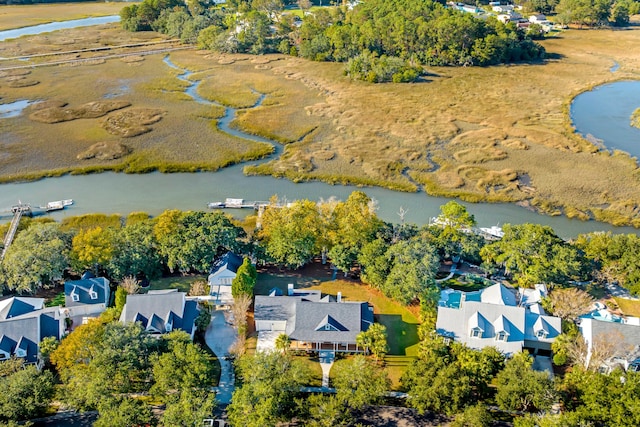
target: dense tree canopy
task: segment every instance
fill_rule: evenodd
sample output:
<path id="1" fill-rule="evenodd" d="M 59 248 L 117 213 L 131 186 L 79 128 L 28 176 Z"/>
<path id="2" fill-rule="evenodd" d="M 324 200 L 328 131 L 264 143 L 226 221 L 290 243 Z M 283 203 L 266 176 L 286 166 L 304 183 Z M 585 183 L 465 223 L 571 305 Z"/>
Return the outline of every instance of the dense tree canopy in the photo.
<path id="1" fill-rule="evenodd" d="M 20 366 L 20 368 L 12 372 L 8 375 L 0 377 L 0 385 L 2 392 L 0 395 L 0 421 L 23 420 L 43 416 L 47 411 L 49 405 L 54 395 L 54 379 L 52 373 L 48 371 L 39 372 L 34 365 L 24 367 Z"/>
<path id="2" fill-rule="evenodd" d="M 300 387 L 308 382 L 309 374 L 304 366 L 298 360 L 294 360 L 290 355 L 278 352 L 260 352 L 253 356 L 247 355 L 240 358 L 237 363 L 237 370 L 241 384 L 234 392 L 232 402 L 227 408 L 230 424 L 235 427 L 252 427 L 275 426 L 277 422 L 290 419 L 296 411 L 295 398 L 300 395 Z"/>
<path id="3" fill-rule="evenodd" d="M 492 347 L 487 347 L 480 351 L 474 350 L 458 343 L 446 344 L 443 339 L 432 332 L 421 342 L 421 350 L 419 358 L 408 368 L 402 378 L 402 383 L 407 389 L 410 396 L 409 405 L 415 408 L 421 413 L 428 411 L 433 411 L 450 415 L 458 413 L 477 402 L 487 398 L 490 392 L 489 387 L 490 382 L 503 366 L 504 356 L 496 349 Z"/>
<path id="4" fill-rule="evenodd" d="M 496 264 L 504 267 L 506 275 L 511 276 L 524 286 L 528 286 L 537 283 L 554 283 L 561 284 L 582 278 L 584 274 L 583 269 L 585 264 L 583 255 L 578 249 L 559 238 L 550 227 L 533 224 L 511 225 L 506 223 L 503 228 L 504 237 L 500 240 L 482 248 L 481 255 L 486 264 Z"/>
<path id="5" fill-rule="evenodd" d="M 228 11 L 209 7 L 197 2 L 179 4 L 172 0 L 145 0 L 141 4 L 128 6 L 121 11 L 122 28 L 132 31 L 153 29 L 188 42 L 197 41 L 200 47 L 233 53 L 240 52 L 259 54 L 278 52 L 295 55 L 316 61 L 348 62 L 346 72 L 353 77 L 374 82 L 414 82 L 423 72 L 419 65 L 489 65 L 508 62 L 537 60 L 544 57 L 544 48 L 534 42 L 513 24 L 503 24 L 494 17 L 484 20 L 430 0 L 419 2 L 404 0 L 367 0 L 351 10 L 346 7 L 321 8 L 305 15 L 300 26 L 292 16 L 282 14 L 283 2 L 274 0 L 235 1 L 227 3 Z"/>
<path id="6" fill-rule="evenodd" d="M 62 277 L 64 269 L 69 265 L 68 255 L 71 244 L 70 234 L 61 230 L 58 223 L 35 223 L 27 229 L 17 234 L 14 241 L 7 251 L 2 266 L 0 282 L 5 282 L 7 287 L 14 291 L 24 293 L 31 293 L 42 287 L 47 287 L 53 284 L 53 280 Z"/>
<path id="7" fill-rule="evenodd" d="M 175 210 L 168 210 L 159 215 L 154 227 L 154 233 L 159 245 L 159 251 L 171 271 L 178 270 L 182 272 L 194 271 L 199 272 L 207 272 L 215 256 L 230 250 L 240 252 L 241 244 L 240 240 L 245 234 L 243 229 L 233 224 L 228 216 L 221 212 L 183 212 Z"/>

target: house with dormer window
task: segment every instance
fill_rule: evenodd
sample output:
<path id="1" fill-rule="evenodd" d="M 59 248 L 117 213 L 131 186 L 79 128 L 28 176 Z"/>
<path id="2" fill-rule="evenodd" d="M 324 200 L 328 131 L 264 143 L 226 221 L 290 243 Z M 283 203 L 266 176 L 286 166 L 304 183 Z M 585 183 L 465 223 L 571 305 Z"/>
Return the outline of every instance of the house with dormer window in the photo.
<path id="1" fill-rule="evenodd" d="M 140 294 L 128 295 L 120 319 L 124 323 L 130 322 L 139 323 L 148 332 L 152 334 L 163 334 L 178 329 L 185 331 L 193 337 L 195 333 L 195 327 L 194 323 L 199 313 L 196 300 L 187 299 L 185 292 L 179 292 L 175 289 L 150 291 L 146 294 Z"/>
<path id="2" fill-rule="evenodd" d="M 480 349 L 490 346 L 496 347 L 505 354 L 510 355 L 528 349 L 535 354 L 550 354 L 552 341 L 561 333 L 561 318 L 546 315 L 540 304 L 518 304 L 516 294 L 502 284 L 496 284 L 482 290 L 474 292 L 465 292 L 446 290 L 442 292 L 439 304 L 436 326 L 437 333 L 447 338 L 463 343 L 472 348 Z"/>
<path id="3" fill-rule="evenodd" d="M 46 337 L 62 338 L 64 331 L 64 317 L 59 307 L 44 308 L 44 299 L 38 298 L 11 297 L 0 302 L 0 361 L 8 359 L 12 357 L 21 358 L 28 364 L 36 364 L 40 367 L 39 352 L 39 343 Z"/>
<path id="4" fill-rule="evenodd" d="M 110 293 L 109 280 L 103 277 L 93 278 L 71 281 L 66 281 L 64 285 L 65 299 L 65 307 L 72 307 L 84 304 L 101 305 L 106 308 L 109 303 Z"/>
<path id="5" fill-rule="evenodd" d="M 337 297 L 327 296 L 323 297 L 319 291 L 294 290 L 291 284 L 285 297 L 278 292 L 270 292 L 270 296 L 255 296 L 254 315 L 255 325 L 259 336 L 268 334 L 277 335 L 283 333 L 289 336 L 292 349 L 313 352 L 327 350 L 335 352 L 350 353 L 364 352 L 364 349 L 357 345 L 356 338 L 359 333 L 367 330 L 374 320 L 373 309 L 367 302 L 351 301 L 344 301 L 339 293 Z"/>
<path id="6" fill-rule="evenodd" d="M 233 279 L 236 277 L 238 268 L 243 264 L 243 258 L 231 252 L 228 252 L 221 257 L 215 260 L 210 271 L 208 278 L 208 282 L 210 289 L 210 295 L 215 297 L 215 303 L 221 305 L 232 304 L 233 300 L 231 289 Z"/>

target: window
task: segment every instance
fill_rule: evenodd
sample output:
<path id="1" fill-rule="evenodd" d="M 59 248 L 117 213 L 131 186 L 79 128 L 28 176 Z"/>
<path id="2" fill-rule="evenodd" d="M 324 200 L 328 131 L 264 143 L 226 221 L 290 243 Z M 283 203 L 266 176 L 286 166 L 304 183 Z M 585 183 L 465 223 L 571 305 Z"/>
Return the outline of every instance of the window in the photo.
<path id="1" fill-rule="evenodd" d="M 6 353 L 2 352 L 0 352 L 0 360 L 4 360 L 8 358 L 8 355 Z"/>
<path id="2" fill-rule="evenodd" d="M 96 300 L 98 297 L 97 292 L 93 291 L 90 292 L 90 297 L 92 300 Z"/>
<path id="3" fill-rule="evenodd" d="M 481 330 L 478 328 L 473 328 L 471 331 L 470 336 L 473 338 L 481 338 L 482 336 L 482 330 Z"/>
<path id="4" fill-rule="evenodd" d="M 23 349 L 17 349 L 16 352 L 16 356 L 22 358 L 26 357 L 26 351 Z"/>
<path id="5" fill-rule="evenodd" d="M 165 326 L 166 333 L 167 332 L 171 332 L 172 330 L 172 323 L 167 323 Z"/>
<path id="6" fill-rule="evenodd" d="M 323 328 L 327 331 L 331 330 L 331 328 L 330 324 L 325 324 L 325 328 Z"/>
<path id="7" fill-rule="evenodd" d="M 542 330 L 537 331 L 536 335 L 537 337 L 542 339 L 546 338 L 547 334 L 546 331 Z"/>
<path id="8" fill-rule="evenodd" d="M 507 341 L 507 336 L 506 332 L 502 331 L 500 331 L 496 336 L 496 341 Z"/>
<path id="9" fill-rule="evenodd" d="M 449 345 L 451 342 L 451 338 L 449 337 L 444 337 L 443 342 L 445 345 Z"/>
<path id="10" fill-rule="evenodd" d="M 79 301 L 79 295 L 74 293 L 71 294 L 72 301 L 77 302 Z"/>

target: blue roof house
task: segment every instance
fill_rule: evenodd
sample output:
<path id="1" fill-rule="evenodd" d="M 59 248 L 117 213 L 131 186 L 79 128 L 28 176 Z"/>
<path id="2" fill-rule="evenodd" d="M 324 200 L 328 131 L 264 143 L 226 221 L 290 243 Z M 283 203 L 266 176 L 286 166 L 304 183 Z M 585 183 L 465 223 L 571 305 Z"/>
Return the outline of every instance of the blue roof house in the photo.
<path id="1" fill-rule="evenodd" d="M 216 304 L 229 304 L 233 302 L 231 291 L 232 280 L 236 277 L 238 268 L 243 264 L 243 258 L 231 252 L 227 252 L 226 254 L 216 260 L 213 264 L 208 278 L 208 282 L 210 287 L 210 295 L 215 297 Z"/>
<path id="2" fill-rule="evenodd" d="M 186 294 L 175 289 L 170 290 L 150 291 L 146 294 L 140 294 L 128 295 L 120 319 L 121 323 L 134 322 L 139 322 L 145 330 L 152 334 L 162 334 L 170 332 L 176 329 L 180 329 L 188 333 L 193 340 L 196 328 L 194 324 L 199 312 L 196 300 L 186 299 Z"/>

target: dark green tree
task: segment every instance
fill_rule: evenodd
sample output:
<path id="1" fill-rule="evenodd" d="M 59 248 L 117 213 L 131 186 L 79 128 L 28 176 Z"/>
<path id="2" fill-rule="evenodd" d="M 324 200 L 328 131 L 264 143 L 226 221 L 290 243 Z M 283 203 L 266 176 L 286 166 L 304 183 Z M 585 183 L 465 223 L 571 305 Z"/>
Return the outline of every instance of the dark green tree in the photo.
<path id="1" fill-rule="evenodd" d="M 153 421 L 153 415 L 150 407 L 140 400 L 129 397 L 120 397 L 116 398 L 106 398 L 101 401 L 98 407 L 99 416 L 93 425 L 96 427 L 127 427 L 145 425 Z"/>
<path id="2" fill-rule="evenodd" d="M 300 396 L 300 387 L 308 382 L 309 372 L 296 360 L 289 355 L 278 352 L 271 353 L 258 353 L 253 356 L 247 355 L 239 359 L 236 366 L 241 385 L 234 392 L 232 402 L 227 408 L 230 424 L 235 427 L 253 427 L 274 426 L 280 421 L 288 420 L 294 415 L 296 408 L 295 399 Z"/>
<path id="3" fill-rule="evenodd" d="M 550 409 L 556 398 L 553 388 L 553 382 L 547 372 L 537 372 L 532 369 L 533 358 L 526 353 L 517 353 L 505 363 L 505 367 L 496 377 L 496 383 L 497 387 L 496 400 L 501 409 L 511 411 L 537 412 Z"/>
<path id="4" fill-rule="evenodd" d="M 0 378 L 0 384 L 2 391 L 0 394 L 0 420 L 5 421 L 16 421 L 43 416 L 46 412 L 54 396 L 54 378 L 50 371 L 38 371 L 34 365 L 30 365 L 18 370 L 11 374 Z"/>
<path id="5" fill-rule="evenodd" d="M 29 228 L 17 234 L 14 241 L 7 251 L 2 264 L 2 271 L 3 281 L 10 290 L 22 293 L 31 293 L 43 287 L 50 287 L 56 278 L 62 278 L 63 272 L 69 265 L 69 250 L 71 246 L 71 238 L 69 233 L 62 231 L 58 223 L 34 223 Z"/>
<path id="6" fill-rule="evenodd" d="M 244 258 L 242 265 L 238 269 L 235 277 L 232 282 L 232 296 L 235 298 L 242 294 L 252 297 L 255 284 L 257 280 L 257 272 L 255 267 L 251 262 L 249 258 Z"/>
<path id="7" fill-rule="evenodd" d="M 164 257 L 167 265 L 171 271 L 178 270 L 182 272 L 187 272 L 191 271 L 204 272 L 208 271 L 212 258 L 226 251 L 239 251 L 241 244 L 239 239 L 245 236 L 243 229 L 233 224 L 228 216 L 221 212 L 182 212 L 175 210 L 168 210 L 158 216 L 154 229 L 154 234 L 158 242 L 160 254 Z"/>

